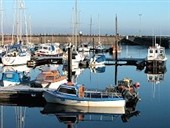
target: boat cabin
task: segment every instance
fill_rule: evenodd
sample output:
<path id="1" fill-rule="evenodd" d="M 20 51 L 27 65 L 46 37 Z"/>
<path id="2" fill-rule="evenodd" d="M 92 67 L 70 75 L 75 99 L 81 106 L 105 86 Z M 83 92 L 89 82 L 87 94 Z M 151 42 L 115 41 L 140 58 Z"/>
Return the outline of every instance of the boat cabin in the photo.
<path id="1" fill-rule="evenodd" d="M 26 75 L 25 74 L 24 72 L 10 71 L 6 71 L 8 72 L 3 72 L 2 75 L 3 86 L 7 86 L 19 84 L 24 83 L 28 83 L 30 81 L 30 77 Z"/>
<path id="2" fill-rule="evenodd" d="M 35 53 L 37 55 L 55 55 L 62 54 L 62 50 L 59 48 L 59 44 L 53 43 L 54 44 L 48 43 L 44 44 L 42 44 L 36 48 Z"/>
<path id="3" fill-rule="evenodd" d="M 56 82 L 60 80 L 58 79 L 62 77 L 65 78 L 67 77 L 63 76 L 62 76 L 58 70 L 52 70 L 50 71 L 44 71 L 37 76 L 36 80 L 39 81 L 53 82 Z"/>
<path id="4" fill-rule="evenodd" d="M 21 82 L 22 77 L 23 79 L 23 74 L 18 72 L 8 71 L 9 72 L 4 72 L 2 75 L 2 79 L 5 80 L 11 81 L 14 82 Z"/>
<path id="5" fill-rule="evenodd" d="M 160 46 L 159 44 L 155 44 L 155 46 L 149 47 L 148 50 L 148 55 L 147 56 L 148 60 L 153 60 L 157 59 L 160 60 L 164 60 L 165 59 L 166 60 L 165 48 Z"/>
<path id="6" fill-rule="evenodd" d="M 75 85 L 70 85 L 70 87 L 67 83 L 62 85 L 58 88 L 57 92 L 66 94 L 71 95 L 82 97 L 84 97 L 84 92 L 85 88 L 84 85 L 77 84 Z"/>

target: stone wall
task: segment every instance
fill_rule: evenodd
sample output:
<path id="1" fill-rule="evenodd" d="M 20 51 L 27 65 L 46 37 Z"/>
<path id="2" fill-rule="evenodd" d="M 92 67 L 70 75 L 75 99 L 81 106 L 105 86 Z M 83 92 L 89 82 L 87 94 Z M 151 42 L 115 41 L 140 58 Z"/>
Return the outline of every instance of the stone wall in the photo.
<path id="1" fill-rule="evenodd" d="M 37 44 L 39 43 L 56 42 L 63 44 L 62 43 L 76 42 L 74 41 L 75 37 L 71 35 L 32 35 L 30 36 L 26 36 L 28 37 L 24 36 L 22 38 L 23 42 L 27 42 L 27 40 L 30 42 Z M 82 36 L 77 36 L 77 44 L 79 44 L 81 42 L 93 42 L 93 39 L 96 45 L 99 41 L 99 38 L 102 44 L 110 44 L 108 45 L 114 44 L 116 38 L 114 38 L 116 37 L 111 35 L 107 36 L 109 35 L 101 36 L 100 37 L 97 35 L 91 35 L 93 36 L 85 35 L 80 35 Z M 15 41 L 13 42 L 16 42 L 16 36 L 13 36 L 13 38 L 12 37 L 11 35 L 5 35 L 4 38 L 4 44 L 11 43 L 13 39 Z M 118 37 L 118 40 L 120 40 L 124 37 Z M 1 36 L 0 38 L 0 44 L 1 42 Z"/>

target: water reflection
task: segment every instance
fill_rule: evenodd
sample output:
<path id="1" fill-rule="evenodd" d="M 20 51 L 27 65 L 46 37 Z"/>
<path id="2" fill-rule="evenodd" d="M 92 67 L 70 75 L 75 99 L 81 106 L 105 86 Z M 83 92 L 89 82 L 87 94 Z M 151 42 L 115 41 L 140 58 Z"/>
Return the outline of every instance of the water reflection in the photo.
<path id="1" fill-rule="evenodd" d="M 67 127 L 72 127 L 76 125 L 78 123 L 84 121 L 98 121 L 103 122 L 110 121 L 114 121 L 117 119 L 121 119 L 123 123 L 124 122 L 128 122 L 128 121 L 131 117 L 139 115 L 140 111 L 136 110 L 137 101 L 134 102 L 129 104 L 126 104 L 126 107 L 109 108 L 107 107 L 86 107 L 68 106 L 56 104 L 53 104 L 47 103 L 41 112 L 43 114 L 51 115 L 55 115 L 59 121 L 67 125 Z"/>
<path id="2" fill-rule="evenodd" d="M 46 104 L 44 108 L 41 112 L 42 114 L 46 114 L 50 115 L 52 114 L 56 116 L 59 121 L 67 125 L 67 127 L 72 127 L 80 122 L 85 121 L 98 121 L 102 122 L 107 121 L 113 121 L 118 118 L 123 114 L 125 114 L 125 110 L 124 107 L 118 108 L 110 108 L 92 107 L 81 107 L 67 106 L 52 104 Z"/>
<path id="3" fill-rule="evenodd" d="M 147 74 L 147 78 L 148 82 L 150 82 L 154 84 L 155 86 L 155 84 L 159 84 L 160 82 L 164 80 L 164 76 L 167 71 L 166 67 L 162 68 L 146 68 L 145 73 Z"/>
<path id="4" fill-rule="evenodd" d="M 22 102 L 18 101 L 0 101 L 1 110 L 0 115 L 1 113 L 1 128 L 4 128 L 8 126 L 13 127 L 16 125 L 17 128 L 20 128 L 29 127 L 30 125 L 28 121 L 30 117 L 30 111 L 32 107 L 40 108 L 40 112 L 42 116 L 41 118 L 35 118 L 35 122 L 36 122 L 43 119 L 42 118 L 47 118 L 43 116 L 44 115 L 50 116 L 51 115 L 55 115 L 60 123 L 64 123 L 66 126 L 71 128 L 81 122 L 85 122 L 86 123 L 95 121 L 96 122 L 115 122 L 115 120 L 120 120 L 123 122 L 128 122 L 132 117 L 136 117 L 140 112 L 136 110 L 137 101 L 135 104 L 131 104 L 125 106 L 127 107 L 114 108 L 110 108 L 92 107 L 84 107 L 66 106 L 57 104 L 53 104 L 38 102 L 31 102 L 33 101 L 27 102 Z M 43 123 L 44 126 L 47 126 L 48 122 L 48 121 Z M 6 108 L 10 106 L 12 108 L 11 110 Z M 7 123 L 10 118 L 11 122 L 10 120 L 11 124 Z M 36 116 L 33 110 L 33 115 L 36 117 Z M 29 109 L 29 114 L 28 111 L 28 107 Z M 13 113 L 15 114 L 13 116 L 12 112 Z M 10 116 L 6 116 L 9 115 L 10 113 Z M 3 114 L 6 113 L 6 115 Z M 31 121 L 30 123 L 33 121 L 29 120 Z"/>
<path id="5" fill-rule="evenodd" d="M 94 73 L 104 73 L 106 69 L 106 66 L 102 66 L 100 67 L 90 67 L 90 71 Z"/>
<path id="6" fill-rule="evenodd" d="M 0 128 L 14 127 L 18 128 L 22 128 L 29 127 L 28 123 L 27 125 L 26 122 L 28 117 L 29 118 L 30 117 L 26 115 L 30 114 L 27 109 L 31 107 L 31 108 L 34 107 L 43 107 L 45 104 L 46 103 L 41 101 L 27 100 L 23 101 L 17 100 L 0 100 L 0 121 L 1 125 Z M 10 124 L 9 122 L 10 119 Z M 36 116 L 35 114 L 34 116 Z"/>

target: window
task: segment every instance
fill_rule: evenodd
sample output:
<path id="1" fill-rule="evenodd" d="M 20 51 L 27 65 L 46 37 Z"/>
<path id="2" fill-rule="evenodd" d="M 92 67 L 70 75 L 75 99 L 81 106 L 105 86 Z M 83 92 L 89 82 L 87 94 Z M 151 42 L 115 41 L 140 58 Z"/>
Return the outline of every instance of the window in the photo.
<path id="1" fill-rule="evenodd" d="M 150 53 L 153 53 L 153 50 L 150 50 Z"/>
<path id="2" fill-rule="evenodd" d="M 5 78 L 13 78 L 13 74 L 5 74 Z"/>
<path id="3" fill-rule="evenodd" d="M 61 87 L 60 89 L 59 87 L 59 92 L 70 94 L 72 94 L 76 95 L 76 90 L 73 88 L 65 88 Z"/>
<path id="4" fill-rule="evenodd" d="M 46 76 L 45 80 L 54 80 L 54 76 Z"/>

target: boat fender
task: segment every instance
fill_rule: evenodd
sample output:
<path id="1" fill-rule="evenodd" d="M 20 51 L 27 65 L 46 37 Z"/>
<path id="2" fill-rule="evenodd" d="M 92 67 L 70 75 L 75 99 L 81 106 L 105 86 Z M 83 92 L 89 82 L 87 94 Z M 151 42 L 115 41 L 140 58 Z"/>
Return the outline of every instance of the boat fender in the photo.
<path id="1" fill-rule="evenodd" d="M 140 87 L 140 83 L 138 82 L 137 81 L 134 85 L 135 88 L 139 88 Z"/>
<path id="2" fill-rule="evenodd" d="M 79 97 L 83 98 L 84 97 L 84 93 L 85 87 L 82 85 L 79 89 Z"/>

